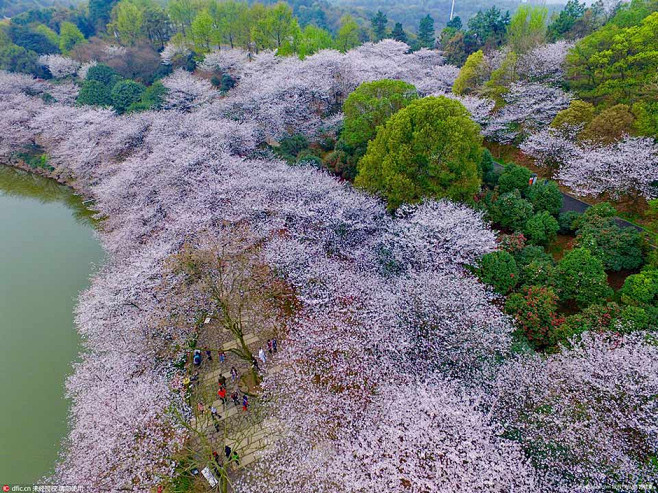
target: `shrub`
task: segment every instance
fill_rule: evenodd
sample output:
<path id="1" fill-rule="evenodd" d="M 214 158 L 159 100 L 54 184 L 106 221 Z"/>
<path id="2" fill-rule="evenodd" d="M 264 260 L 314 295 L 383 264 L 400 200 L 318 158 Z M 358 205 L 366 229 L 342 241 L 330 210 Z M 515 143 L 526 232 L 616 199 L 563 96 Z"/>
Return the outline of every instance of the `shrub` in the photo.
<path id="1" fill-rule="evenodd" d="M 489 186 L 494 187 L 498 182 L 499 174 L 495 170 L 493 157 L 490 151 L 486 147 L 483 151 L 482 157 L 480 161 L 480 171 L 483 182 Z"/>
<path id="2" fill-rule="evenodd" d="M 558 232 L 561 234 L 571 234 L 575 233 L 576 229 L 575 225 L 580 219 L 582 215 L 581 213 L 574 211 L 567 211 L 560 214 L 558 218 L 559 228 Z"/>
<path id="3" fill-rule="evenodd" d="M 557 217 L 563 205 L 563 197 L 556 183 L 552 181 L 545 184 L 536 184 L 529 187 L 526 193 L 526 197 L 533 205 L 535 211 L 538 212 L 545 211 L 552 215 Z"/>
<path id="4" fill-rule="evenodd" d="M 490 285 L 500 294 L 506 294 L 516 286 L 519 278 L 517 265 L 513 257 L 510 253 L 503 251 L 494 251 L 483 256 L 476 271 L 481 281 Z"/>
<path id="5" fill-rule="evenodd" d="M 532 204 L 522 198 L 518 190 L 514 190 L 513 192 L 509 192 L 500 196 L 489 208 L 489 216 L 492 221 L 504 228 L 508 228 L 514 231 L 518 231 L 522 229 L 530 217 L 532 216 L 533 210 Z"/>
<path id="6" fill-rule="evenodd" d="M 556 283 L 561 301 L 573 301 L 582 308 L 606 299 L 612 295 L 612 290 L 607 284 L 607 278 L 603 264 L 600 259 L 596 257 L 586 248 L 576 248 L 567 253 L 557 265 L 556 274 Z"/>
<path id="7" fill-rule="evenodd" d="M 618 271 L 624 269 L 634 269 L 641 266 L 645 260 L 642 249 L 643 241 L 639 232 L 634 228 L 622 228 L 616 224 L 612 218 L 596 216 L 584 217 L 577 232 L 577 245 L 588 248 L 591 252 L 601 259 L 606 270 Z"/>
<path id="8" fill-rule="evenodd" d="M 613 330 L 615 327 L 615 322 L 619 319 L 621 311 L 619 305 L 613 302 L 604 305 L 596 304 L 589 306 L 577 314 L 566 317 L 564 323 L 554 331 L 554 344 L 561 343 L 566 344 L 569 339 L 584 332 L 589 331 Z"/>
<path id="9" fill-rule="evenodd" d="M 514 316 L 516 320 L 516 324 L 533 348 L 539 350 L 545 349 L 554 344 L 554 332 L 564 321 L 556 315 L 558 297 L 551 287 L 529 286 L 520 293 L 514 293 L 509 296 L 505 305 L 506 312 Z"/>
<path id="10" fill-rule="evenodd" d="M 505 166 L 504 170 L 498 179 L 499 193 L 506 193 L 514 191 L 516 189 L 523 195 L 524 195 L 529 186 L 529 182 L 532 176 L 531 171 L 527 168 L 510 163 Z"/>
<path id="11" fill-rule="evenodd" d="M 102 83 L 102 84 L 111 88 L 120 78 L 120 75 L 114 70 L 108 66 L 103 64 L 98 64 L 94 66 L 89 68 L 87 72 L 86 79 L 88 81 L 96 81 Z"/>
<path id="12" fill-rule="evenodd" d="M 28 74 L 35 74 L 38 66 L 37 60 L 38 60 L 37 54 L 22 47 L 14 45 L 10 45 L 0 49 L 0 69 L 14 72 L 18 72 Z"/>
<path id="13" fill-rule="evenodd" d="M 111 106 L 112 102 L 110 91 L 106 85 L 96 80 L 86 80 L 82 85 L 77 98 L 77 103 L 83 105 Z"/>
<path id="14" fill-rule="evenodd" d="M 525 236 L 521 233 L 515 233 L 509 235 L 503 234 L 499 236 L 498 241 L 499 247 L 503 250 L 509 252 L 513 254 L 520 251 L 525 247 L 526 241 Z"/>
<path id="15" fill-rule="evenodd" d="M 132 105 L 140 101 L 146 89 L 145 85 L 129 80 L 122 80 L 115 84 L 111 91 L 112 104 L 118 113 L 123 113 Z"/>
<path id="16" fill-rule="evenodd" d="M 655 304 L 658 302 L 658 270 L 654 269 L 648 269 L 636 274 L 627 277 L 620 291 L 621 301 L 627 305 L 640 306 Z"/>
<path id="17" fill-rule="evenodd" d="M 546 211 L 542 211 L 529 218 L 524 228 L 525 234 L 528 239 L 529 243 L 537 245 L 546 245 L 554 240 L 556 237 L 559 226 L 558 221 L 550 214 Z"/>
<path id="18" fill-rule="evenodd" d="M 290 162 L 295 162 L 299 154 L 308 148 L 309 144 L 308 140 L 303 134 L 298 134 L 282 138 L 279 143 L 279 146 L 275 148 L 275 153 L 280 157 Z"/>

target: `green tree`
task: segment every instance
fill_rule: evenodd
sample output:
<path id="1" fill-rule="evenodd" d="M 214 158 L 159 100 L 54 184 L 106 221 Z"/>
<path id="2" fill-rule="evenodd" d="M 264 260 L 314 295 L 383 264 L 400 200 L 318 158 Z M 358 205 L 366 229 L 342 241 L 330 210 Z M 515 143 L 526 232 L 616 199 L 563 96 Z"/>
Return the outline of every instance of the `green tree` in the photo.
<path id="1" fill-rule="evenodd" d="M 375 137 L 379 126 L 385 124 L 389 118 L 418 97 L 417 91 L 414 86 L 403 81 L 386 79 L 370 82 L 365 82 L 358 86 L 348 97 L 343 105 L 344 125 L 341 137 L 347 145 L 365 150 L 367 143 Z"/>
<path id="2" fill-rule="evenodd" d="M 488 76 L 485 64 L 484 55 L 483 51 L 479 50 L 468 57 L 464 65 L 461 69 L 453 85 L 452 90 L 454 94 L 461 95 L 475 92 L 484 83 Z"/>
<path id="3" fill-rule="evenodd" d="M 592 304 L 598 303 L 612 296 L 612 291 L 607 282 L 607 278 L 602 261 L 585 248 L 575 248 L 567 253 L 558 263 L 556 271 L 556 281 L 561 301 L 574 301 L 579 307 L 586 307 Z"/>
<path id="4" fill-rule="evenodd" d="M 80 89 L 77 99 L 77 104 L 84 105 L 109 106 L 112 104 L 112 99 L 109 88 L 104 84 L 96 80 L 85 80 Z"/>
<path id="5" fill-rule="evenodd" d="M 530 286 L 523 289 L 522 293 L 514 293 L 509 296 L 505 305 L 505 311 L 516 318 L 516 325 L 534 349 L 543 351 L 555 343 L 555 330 L 564 321 L 556 315 L 558 296 L 552 288 L 540 286 Z"/>
<path id="6" fill-rule="evenodd" d="M 577 245 L 587 248 L 603 262 L 604 267 L 608 270 L 618 271 L 624 269 L 634 269 L 641 266 L 644 261 L 642 246 L 642 235 L 634 228 L 623 228 L 617 225 L 611 217 L 590 216 L 583 219 L 577 232 Z"/>
<path id="7" fill-rule="evenodd" d="M 567 72 L 571 88 L 576 91 L 581 98 L 592 102 L 597 105 L 611 106 L 622 103 L 631 104 L 645 100 L 655 100 L 658 90 L 655 85 L 655 75 L 658 68 L 658 58 L 655 47 L 658 42 L 658 11 L 642 19 L 639 24 L 628 27 L 621 27 L 614 22 L 607 25 L 579 41 L 567 56 Z"/>
<path id="8" fill-rule="evenodd" d="M 504 169 L 498 180 L 498 188 L 500 193 L 505 193 L 517 190 L 524 196 L 529 187 L 529 182 L 532 176 L 531 171 L 527 168 L 509 162 L 509 164 L 505 165 Z"/>
<path id="9" fill-rule="evenodd" d="M 519 191 L 516 189 L 502 195 L 489 207 L 489 216 L 492 221 L 503 228 L 507 228 L 515 231 L 519 231 L 523 229 L 526 223 L 533 213 L 533 208 L 531 203 L 523 199 Z"/>
<path id="10" fill-rule="evenodd" d="M 0 47 L 0 69 L 7 70 L 7 71 L 31 74 L 35 73 L 37 69 L 37 54 L 22 47 L 11 44 L 4 47 Z"/>
<path id="11" fill-rule="evenodd" d="M 637 274 L 633 274 L 626 278 L 623 286 L 620 291 L 621 301 L 626 304 L 636 306 L 658 305 L 658 269 L 653 269 L 649 268 Z"/>
<path id="12" fill-rule="evenodd" d="M 182 34 L 184 36 L 186 35 L 198 11 L 198 4 L 193 0 L 171 0 L 167 6 L 169 17 L 172 22 Z"/>
<path id="13" fill-rule="evenodd" d="M 585 14 L 586 7 L 585 3 L 579 3 L 578 0 L 568 0 L 567 4 L 553 20 L 549 25 L 547 29 L 547 36 L 550 41 L 554 41 L 566 37 L 572 37 L 568 35 L 573 28 L 577 21 L 583 18 Z"/>
<path id="14" fill-rule="evenodd" d="M 510 15 L 508 10 L 504 15 L 496 6 L 492 6 L 491 8 L 485 11 L 478 11 L 468 22 L 468 32 L 473 39 L 477 40 L 477 49 L 482 47 L 491 48 L 495 48 L 503 44 L 510 21 Z"/>
<path id="15" fill-rule="evenodd" d="M 538 45 L 544 42 L 546 35 L 546 26 L 548 11 L 546 7 L 540 6 L 533 6 L 526 4 L 520 4 L 511 19 L 507 30 L 508 38 L 508 43 L 513 51 L 520 54 L 528 51 Z"/>
<path id="16" fill-rule="evenodd" d="M 391 38 L 397 41 L 404 42 L 402 43 L 407 43 L 408 41 L 408 37 L 406 33 L 403 28 L 401 23 L 397 22 L 394 27 L 391 33 Z"/>
<path id="17" fill-rule="evenodd" d="M 563 205 L 563 196 L 556 182 L 551 181 L 545 184 L 541 183 L 537 183 L 529 187 L 526 193 L 526 197 L 533 205 L 534 210 L 537 212 L 546 211 L 552 215 L 557 217 Z"/>
<path id="18" fill-rule="evenodd" d="M 429 48 L 434 48 L 435 40 L 435 33 L 434 20 L 429 14 L 422 18 L 419 24 L 418 35 L 418 42 L 420 47 Z"/>
<path id="19" fill-rule="evenodd" d="M 144 85 L 131 80 L 122 80 L 115 84 L 111 91 L 112 104 L 118 113 L 124 113 L 131 105 L 140 101 L 146 89 Z"/>
<path id="20" fill-rule="evenodd" d="M 88 69 L 86 77 L 86 80 L 91 81 L 96 81 L 110 88 L 120 79 L 120 75 L 116 71 L 110 67 L 104 64 L 98 64 Z"/>
<path id="21" fill-rule="evenodd" d="M 470 201 L 480 186 L 478 163 L 482 154 L 479 126 L 471 120 L 470 115 L 460 102 L 441 96 L 415 100 L 394 115 L 378 130 L 375 138 L 369 145 L 366 153 L 359 163 L 355 184 L 372 192 L 381 193 L 388 201 L 389 209 L 395 209 L 404 202 L 418 202 L 425 197 L 445 198 Z"/>
<path id="22" fill-rule="evenodd" d="M 609 144 L 622 138 L 623 136 L 631 133 L 634 127 L 635 117 L 631 111 L 630 107 L 624 104 L 618 104 L 604 110 L 594 118 L 580 134 L 580 138 L 587 140 L 605 144 Z"/>
<path id="23" fill-rule="evenodd" d="M 501 294 L 508 294 L 517 284 L 519 279 L 518 268 L 514 259 L 510 253 L 503 251 L 495 251 L 484 255 L 480 261 L 476 272 L 481 281 L 492 286 L 495 291 Z"/>
<path id="24" fill-rule="evenodd" d="M 106 25 L 110 22 L 110 15 L 113 7 L 117 2 L 119 0 L 89 0 L 88 7 L 89 19 L 95 30 L 95 32 L 99 33 L 105 30 Z"/>
<path id="25" fill-rule="evenodd" d="M 658 101 L 644 101 L 633 104 L 632 111 L 636 118 L 635 125 L 635 132 L 641 135 L 653 137 L 654 139 L 658 139 Z"/>
<path id="26" fill-rule="evenodd" d="M 51 42 L 49 36 L 25 26 L 11 23 L 7 31 L 12 42 L 16 45 L 40 55 L 59 53 L 59 47 Z"/>
<path id="27" fill-rule="evenodd" d="M 114 31 L 119 37 L 122 43 L 129 45 L 134 45 L 142 36 L 142 30 L 144 19 L 142 10 L 130 0 L 121 0 L 113 9 L 112 17 L 115 19 L 112 23 L 108 25 L 108 30 Z"/>
<path id="28" fill-rule="evenodd" d="M 59 47 L 59 35 L 53 30 L 47 26 L 43 24 L 39 24 L 34 27 L 34 31 L 45 36 L 53 47 Z"/>
<path id="29" fill-rule="evenodd" d="M 334 48 L 334 42 L 330 33 L 326 30 L 313 25 L 307 25 L 302 31 L 301 37 L 298 45 L 297 52 L 300 58 L 302 59 L 324 49 Z"/>
<path id="30" fill-rule="evenodd" d="M 293 16 L 292 9 L 285 3 L 277 3 L 272 7 L 267 9 L 265 17 L 255 22 L 255 26 L 252 30 L 252 37 L 259 47 L 265 49 L 276 49 L 282 46 L 293 33 L 295 29 L 300 29 Z"/>
<path id="31" fill-rule="evenodd" d="M 557 113 L 550 126 L 564 132 L 567 134 L 571 133 L 573 129 L 581 130 L 591 122 L 594 117 L 595 109 L 592 104 L 578 99 L 574 99 L 570 103 L 569 107 Z"/>
<path id="32" fill-rule="evenodd" d="M 60 26 L 60 45 L 59 47 L 62 53 L 67 53 L 75 47 L 76 45 L 85 41 L 84 35 L 82 33 L 75 24 L 68 22 L 63 22 Z"/>
<path id="33" fill-rule="evenodd" d="M 132 112 L 161 109 L 164 103 L 165 97 L 168 89 L 159 81 L 157 81 L 146 89 L 143 93 L 140 100 L 130 105 L 126 111 L 128 112 Z"/>
<path id="34" fill-rule="evenodd" d="M 382 40 L 387 37 L 387 26 L 388 20 L 385 14 L 379 10 L 378 10 L 376 14 L 371 18 L 372 36 L 373 41 L 377 42 Z"/>
<path id="35" fill-rule="evenodd" d="M 360 44 L 359 37 L 360 28 L 354 19 L 351 16 L 347 15 L 341 18 L 341 25 L 336 40 L 336 45 L 339 50 L 344 53 L 357 46 Z"/>
<path id="36" fill-rule="evenodd" d="M 219 30 L 216 25 L 213 18 L 207 9 L 204 9 L 197 14 L 190 26 L 189 32 L 194 44 L 195 51 L 201 53 L 206 53 L 210 51 L 213 46 L 219 46 L 221 42 L 221 36 Z"/>
<path id="37" fill-rule="evenodd" d="M 524 233 L 528 239 L 529 243 L 537 245 L 546 245 L 555 240 L 559 226 L 558 221 L 546 211 L 542 211 L 529 218 L 524 227 Z"/>
<path id="38" fill-rule="evenodd" d="M 519 283 L 525 286 L 551 286 L 554 284 L 555 268 L 553 257 L 545 252 L 542 247 L 534 245 L 529 245 L 514 255 L 519 269 L 520 278 Z"/>

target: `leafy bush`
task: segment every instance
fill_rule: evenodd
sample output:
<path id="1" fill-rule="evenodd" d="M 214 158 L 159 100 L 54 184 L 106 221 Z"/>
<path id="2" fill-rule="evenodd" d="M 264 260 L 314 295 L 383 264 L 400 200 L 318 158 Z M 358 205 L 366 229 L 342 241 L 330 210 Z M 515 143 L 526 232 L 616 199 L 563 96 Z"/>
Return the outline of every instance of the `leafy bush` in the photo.
<path id="1" fill-rule="evenodd" d="M 563 205 L 563 197 L 556 183 L 552 181 L 545 184 L 539 184 L 539 183 L 529 187 L 526 193 L 526 197 L 533 205 L 535 212 L 547 211 L 550 214 L 557 217 Z"/>
<path id="2" fill-rule="evenodd" d="M 492 221 L 504 228 L 508 228 L 514 231 L 522 230 L 526 223 L 533 213 L 533 209 L 532 204 L 521 197 L 518 189 L 500 196 L 489 208 L 489 216 Z"/>
<path id="3" fill-rule="evenodd" d="M 308 148 L 309 144 L 308 140 L 303 134 L 298 134 L 283 138 L 279 141 L 279 146 L 275 148 L 275 154 L 281 158 L 291 162 L 295 162 L 299 154 Z"/>
<path id="4" fill-rule="evenodd" d="M 77 98 L 77 103 L 83 105 L 111 106 L 112 102 L 112 97 L 109 88 L 104 84 L 96 80 L 84 80 Z"/>
<path id="5" fill-rule="evenodd" d="M 613 302 L 604 305 L 596 304 L 589 306 L 577 314 L 566 317 L 564 323 L 554 331 L 554 343 L 565 343 L 573 337 L 587 331 L 613 330 L 615 326 L 615 322 L 619 319 L 621 312 L 620 306 Z"/>
<path id="6" fill-rule="evenodd" d="M 514 316 L 516 320 L 516 324 L 533 348 L 539 350 L 545 349 L 554 344 L 554 331 L 564 322 L 556 313 L 558 296 L 551 287 L 529 286 L 520 293 L 514 293 L 509 296 L 505 305 L 506 312 Z"/>
<path id="7" fill-rule="evenodd" d="M 104 64 L 98 64 L 89 68 L 87 72 L 86 79 L 88 81 L 96 81 L 101 83 L 106 86 L 112 87 L 121 77 L 117 72 L 108 66 Z"/>
<path id="8" fill-rule="evenodd" d="M 602 261 L 585 248 L 576 248 L 566 254 L 557 265 L 556 276 L 556 283 L 561 301 L 574 301 L 579 307 L 586 307 L 606 299 L 612 295 L 612 291 L 607 282 L 607 278 Z"/>
<path id="9" fill-rule="evenodd" d="M 645 260 L 642 249 L 643 241 L 639 232 L 633 228 L 623 228 L 617 225 L 611 217 L 590 216 L 586 215 L 577 232 L 577 245 L 588 248 L 591 252 L 601 259 L 606 270 L 618 271 L 624 269 L 634 269 L 641 266 Z"/>
<path id="10" fill-rule="evenodd" d="M 0 69 L 14 72 L 18 72 L 28 74 L 35 74 L 38 66 L 36 53 L 29 51 L 22 47 L 15 45 L 11 45 L 0 48 Z"/>
<path id="11" fill-rule="evenodd" d="M 517 284 L 519 279 L 518 268 L 514 259 L 510 253 L 503 251 L 497 251 L 486 254 L 482 257 L 479 266 L 476 270 L 477 274 L 481 281 L 490 285 L 499 293 L 506 294 L 514 288 Z"/>
<path id="12" fill-rule="evenodd" d="M 129 80 L 122 80 L 115 84 L 111 91 L 112 104 L 118 113 L 123 113 L 132 105 L 140 101 L 146 89 L 145 85 Z"/>
<path id="13" fill-rule="evenodd" d="M 530 217 L 525 225 L 524 230 L 525 234 L 528 239 L 529 243 L 539 245 L 546 245 L 554 240 L 556 237 L 559 226 L 558 222 L 548 211 L 543 211 Z"/>
<path id="14" fill-rule="evenodd" d="M 523 196 L 529 187 L 529 182 L 532 175 L 531 171 L 524 167 L 511 163 L 506 165 L 505 165 L 503 173 L 498 177 L 498 185 L 500 193 L 506 193 L 514 191 L 516 188 Z"/>
<path id="15" fill-rule="evenodd" d="M 577 228 L 576 225 L 580 219 L 582 215 L 581 213 L 574 211 L 565 211 L 567 212 L 560 213 L 558 218 L 559 228 L 558 232 L 561 234 L 574 234 Z"/>
<path id="16" fill-rule="evenodd" d="M 626 304 L 636 306 L 655 305 L 658 301 L 658 269 L 647 269 L 637 274 L 631 275 L 627 277 L 620 291 L 621 301 Z"/>

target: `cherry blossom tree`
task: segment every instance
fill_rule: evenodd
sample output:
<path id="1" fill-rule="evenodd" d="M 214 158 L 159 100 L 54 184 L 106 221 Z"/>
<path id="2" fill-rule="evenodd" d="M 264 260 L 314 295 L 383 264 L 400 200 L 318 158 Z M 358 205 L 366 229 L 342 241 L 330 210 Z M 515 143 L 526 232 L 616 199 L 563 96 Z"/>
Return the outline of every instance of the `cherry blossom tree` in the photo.
<path id="1" fill-rule="evenodd" d="M 38 60 L 40 64 L 48 68 L 48 69 L 54 78 L 58 78 L 71 77 L 76 75 L 81 66 L 79 62 L 70 58 L 60 55 L 41 55 Z"/>
<path id="2" fill-rule="evenodd" d="M 209 82 L 195 77 L 188 72 L 182 69 L 178 69 L 173 73 L 162 80 L 163 85 L 168 89 L 165 99 L 165 109 L 173 110 L 186 111 L 196 108 L 209 102 L 218 97 L 218 93 Z"/>
<path id="3" fill-rule="evenodd" d="M 519 441 L 539 468 L 546 471 L 553 488 L 561 486 L 576 492 L 580 487 L 600 489 L 619 483 L 629 488 L 643 482 L 651 485 L 658 477 L 650 459 L 658 449 L 658 437 L 655 424 L 657 409 L 655 398 L 658 387 L 658 348 L 642 332 L 626 336 L 586 333 L 573 347 L 544 359 L 538 355 L 528 356 L 511 361 L 500 375 L 492 412 Z"/>

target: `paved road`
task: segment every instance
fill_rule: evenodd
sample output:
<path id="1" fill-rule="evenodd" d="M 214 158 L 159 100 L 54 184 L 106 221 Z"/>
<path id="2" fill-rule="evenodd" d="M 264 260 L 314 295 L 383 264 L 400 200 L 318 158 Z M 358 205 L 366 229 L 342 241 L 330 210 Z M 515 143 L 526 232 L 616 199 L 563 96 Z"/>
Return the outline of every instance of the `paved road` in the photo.
<path id="1" fill-rule="evenodd" d="M 571 195 L 562 192 L 563 200 L 563 204 L 561 212 L 573 211 L 581 213 L 584 213 L 591 205 Z M 639 231 L 645 231 L 644 229 L 616 216 L 615 221 L 620 227 L 631 227 L 636 229 Z M 504 167 L 499 163 L 494 161 L 494 167 L 497 169 L 501 169 Z"/>

